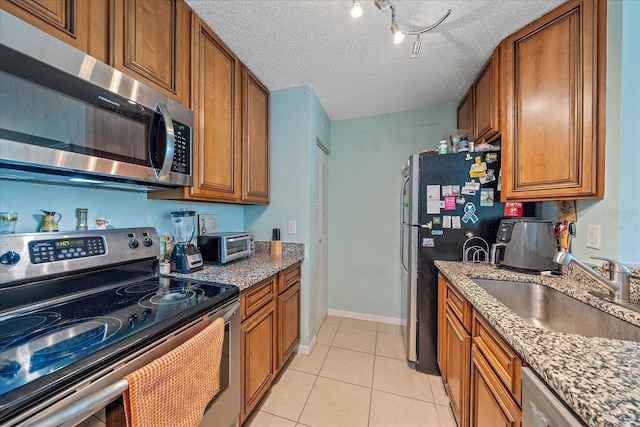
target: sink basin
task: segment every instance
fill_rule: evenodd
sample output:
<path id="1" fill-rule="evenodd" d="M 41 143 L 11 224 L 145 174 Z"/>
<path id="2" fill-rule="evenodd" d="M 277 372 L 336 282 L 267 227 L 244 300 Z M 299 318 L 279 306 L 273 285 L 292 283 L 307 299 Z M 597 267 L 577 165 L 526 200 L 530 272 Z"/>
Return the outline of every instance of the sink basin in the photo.
<path id="1" fill-rule="evenodd" d="M 601 337 L 636 342 L 640 342 L 640 327 L 636 326 L 546 286 L 533 283 L 498 280 L 471 279 L 524 320 L 535 326 L 558 332 L 562 332 L 592 337 Z"/>

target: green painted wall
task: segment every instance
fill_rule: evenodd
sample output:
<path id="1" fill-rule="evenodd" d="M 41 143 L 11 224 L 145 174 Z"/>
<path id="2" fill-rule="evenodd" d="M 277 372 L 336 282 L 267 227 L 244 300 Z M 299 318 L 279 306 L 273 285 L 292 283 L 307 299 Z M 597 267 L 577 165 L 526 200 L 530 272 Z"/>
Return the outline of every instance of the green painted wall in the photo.
<path id="1" fill-rule="evenodd" d="M 330 146 L 329 135 L 331 124 L 311 87 L 309 85 L 272 92 L 270 96 L 270 158 L 270 206 L 246 206 L 244 214 L 245 229 L 254 232 L 257 240 L 271 240 L 271 230 L 276 227 L 281 229 L 281 240 L 306 244 L 306 251 L 302 269 L 301 328 L 301 345 L 308 345 L 319 327 L 315 322 L 315 311 L 316 298 L 315 273 L 316 269 L 314 216 L 315 212 L 315 154 L 316 140 L 321 139 Z M 287 233 L 287 220 L 295 220 L 297 224 L 297 232 L 294 236 Z"/>
<path id="2" fill-rule="evenodd" d="M 456 124 L 456 106 L 445 107 L 332 122 L 331 136 L 332 150 L 329 159 L 329 308 L 399 320 L 403 304 L 401 297 L 401 273 L 399 261 L 400 233 L 400 188 L 402 181 L 401 167 L 407 162 L 409 156 L 425 149 L 437 150 L 438 142 L 445 133 L 454 129 Z"/>

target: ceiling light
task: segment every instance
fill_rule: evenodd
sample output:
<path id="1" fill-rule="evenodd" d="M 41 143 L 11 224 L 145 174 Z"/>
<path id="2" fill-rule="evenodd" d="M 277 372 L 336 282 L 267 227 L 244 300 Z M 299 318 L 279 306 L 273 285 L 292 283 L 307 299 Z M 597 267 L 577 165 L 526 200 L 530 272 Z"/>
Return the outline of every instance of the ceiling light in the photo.
<path id="1" fill-rule="evenodd" d="M 404 39 L 404 35 L 403 33 L 394 21 L 392 23 L 391 30 L 394 37 L 394 43 L 398 44 L 399 43 Z"/>
<path id="2" fill-rule="evenodd" d="M 375 5 L 383 12 L 390 9 L 392 14 L 392 21 L 391 30 L 393 34 L 395 43 L 400 43 L 403 39 L 405 35 L 415 35 L 416 37 L 412 47 L 411 55 L 413 58 L 417 57 L 421 46 L 420 35 L 433 29 L 443 22 L 448 17 L 451 12 L 450 8 L 443 17 L 431 25 L 411 31 L 403 29 L 396 23 L 396 6 L 389 0 L 375 0 Z M 359 1 L 354 0 L 354 10 L 357 2 L 359 6 Z M 352 17 L 353 15 L 353 9 L 352 11 Z"/>
<path id="3" fill-rule="evenodd" d="M 363 11 L 359 0 L 353 0 L 353 7 L 351 11 L 351 16 L 354 18 L 358 18 L 362 15 Z"/>
<path id="4" fill-rule="evenodd" d="M 416 58 L 419 52 L 421 45 L 420 39 L 420 35 L 418 33 L 412 47 L 411 57 L 414 58 Z"/>

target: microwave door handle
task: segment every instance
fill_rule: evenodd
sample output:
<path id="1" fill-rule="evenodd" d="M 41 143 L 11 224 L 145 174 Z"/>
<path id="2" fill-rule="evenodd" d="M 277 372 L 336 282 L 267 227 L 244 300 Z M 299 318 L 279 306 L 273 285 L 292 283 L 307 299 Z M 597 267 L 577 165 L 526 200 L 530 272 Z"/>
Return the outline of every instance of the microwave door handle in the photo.
<path id="1" fill-rule="evenodd" d="M 166 146 L 164 159 L 159 173 L 156 169 L 156 178 L 161 181 L 167 181 L 170 170 L 173 163 L 175 148 L 175 137 L 172 119 L 165 104 L 161 103 L 158 103 L 155 110 L 161 113 L 163 122 L 165 123 L 166 131 Z"/>

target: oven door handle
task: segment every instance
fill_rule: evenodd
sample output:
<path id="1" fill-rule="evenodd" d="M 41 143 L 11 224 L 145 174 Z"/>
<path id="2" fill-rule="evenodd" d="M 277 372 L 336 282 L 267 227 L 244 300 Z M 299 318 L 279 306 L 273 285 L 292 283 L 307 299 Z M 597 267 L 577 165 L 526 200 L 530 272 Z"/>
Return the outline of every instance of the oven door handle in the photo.
<path id="1" fill-rule="evenodd" d="M 128 380 L 122 379 L 93 394 L 75 402 L 59 410 L 47 415 L 44 419 L 32 420 L 33 422 L 27 420 L 17 426 L 49 426 L 53 425 L 60 426 L 74 426 L 86 419 L 122 395 L 128 388 Z M 222 317 L 226 324 L 230 319 L 240 308 L 240 301 L 237 301 L 228 308 L 223 308 L 222 311 L 227 311 Z M 215 311 L 211 317 L 218 318 L 220 311 Z"/>

